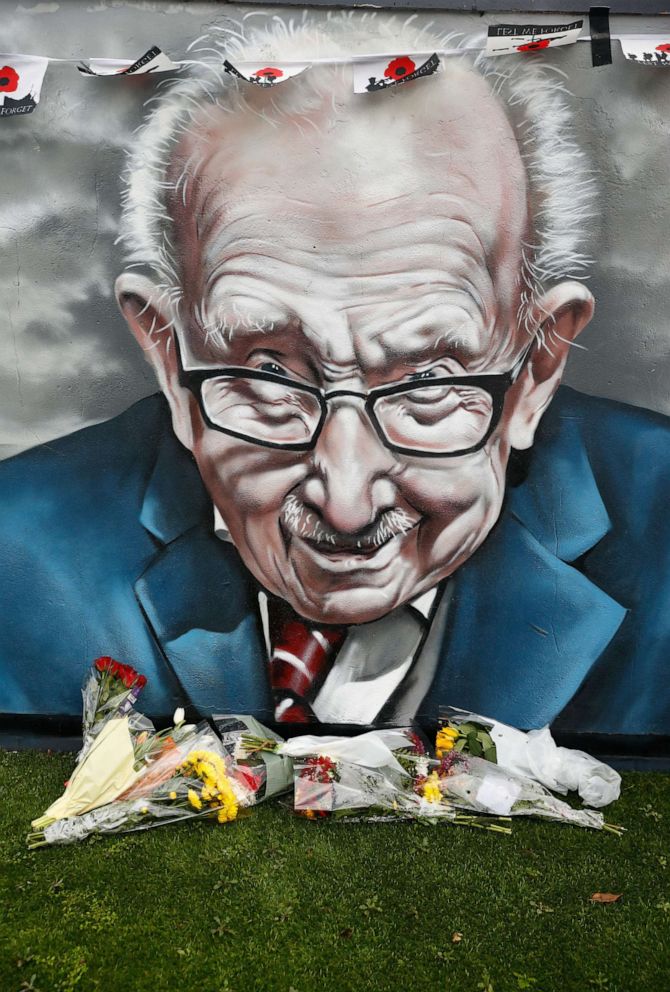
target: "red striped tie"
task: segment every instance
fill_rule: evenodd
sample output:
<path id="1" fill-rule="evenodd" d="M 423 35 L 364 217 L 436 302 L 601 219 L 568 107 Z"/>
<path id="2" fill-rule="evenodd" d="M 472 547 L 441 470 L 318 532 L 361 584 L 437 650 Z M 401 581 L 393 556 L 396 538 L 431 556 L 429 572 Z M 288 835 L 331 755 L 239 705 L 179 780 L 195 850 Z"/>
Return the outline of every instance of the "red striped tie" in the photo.
<path id="1" fill-rule="evenodd" d="M 317 720 L 308 701 L 313 700 L 346 636 L 346 627 L 319 628 L 304 622 L 287 604 L 271 598 L 268 602 L 270 641 L 272 646 L 272 655 L 270 659 L 270 675 L 275 707 L 275 718 L 276 722 L 309 723 Z"/>

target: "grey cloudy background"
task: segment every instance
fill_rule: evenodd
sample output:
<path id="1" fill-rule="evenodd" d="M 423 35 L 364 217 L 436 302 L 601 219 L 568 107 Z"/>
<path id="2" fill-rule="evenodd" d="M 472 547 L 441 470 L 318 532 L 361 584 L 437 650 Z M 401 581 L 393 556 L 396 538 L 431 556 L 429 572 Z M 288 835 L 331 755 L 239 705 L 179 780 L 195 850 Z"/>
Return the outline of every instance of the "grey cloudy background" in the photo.
<path id="1" fill-rule="evenodd" d="M 151 79 L 93 79 L 80 76 L 72 65 L 51 63 L 39 107 L 32 116 L 0 119 L 0 246 L 3 262 L 0 274 L 0 457 L 116 414 L 156 388 L 153 377 L 116 310 L 112 294 L 113 280 L 123 264 L 114 243 L 123 150 L 143 115 L 142 106 L 156 82 Z M 589 44 L 580 44 L 552 55 L 568 75 L 582 140 L 597 170 L 603 219 L 596 234 L 597 265 L 590 283 L 598 303 L 597 317 L 581 338 L 588 350 L 573 352 L 566 381 L 585 391 L 670 413 L 670 338 L 667 313 L 670 307 L 670 72 L 626 64 L 615 43 L 613 66 L 591 69 Z M 75 59 L 87 56 L 135 58 L 156 43 L 176 59 L 185 57 L 188 44 L 214 26 L 251 8 L 212 3 L 96 2 L 11 3 L 0 0 L 1 51 Z M 452 14 L 432 12 L 421 16 L 443 28 L 475 34 L 487 23 L 507 21 L 567 22 L 570 16 Z M 613 17 L 612 32 L 670 31 L 670 18 Z M 296 10 L 255 9 L 254 17 L 296 16 Z"/>

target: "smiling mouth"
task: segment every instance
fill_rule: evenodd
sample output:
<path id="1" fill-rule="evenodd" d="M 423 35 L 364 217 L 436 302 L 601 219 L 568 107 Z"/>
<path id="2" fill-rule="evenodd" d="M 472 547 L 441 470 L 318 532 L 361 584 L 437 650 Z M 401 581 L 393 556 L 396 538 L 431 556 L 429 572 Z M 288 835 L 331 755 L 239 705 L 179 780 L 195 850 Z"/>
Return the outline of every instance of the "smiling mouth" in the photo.
<path id="1" fill-rule="evenodd" d="M 379 540 L 372 544 L 366 544 L 360 541 L 353 543 L 341 541 L 333 542 L 325 541 L 309 538 L 302 538 L 303 541 L 318 553 L 334 559 L 354 556 L 364 558 L 371 558 L 383 547 L 401 535 L 396 533 L 388 535 L 385 539 Z M 404 530 L 403 534 L 408 532 Z"/>

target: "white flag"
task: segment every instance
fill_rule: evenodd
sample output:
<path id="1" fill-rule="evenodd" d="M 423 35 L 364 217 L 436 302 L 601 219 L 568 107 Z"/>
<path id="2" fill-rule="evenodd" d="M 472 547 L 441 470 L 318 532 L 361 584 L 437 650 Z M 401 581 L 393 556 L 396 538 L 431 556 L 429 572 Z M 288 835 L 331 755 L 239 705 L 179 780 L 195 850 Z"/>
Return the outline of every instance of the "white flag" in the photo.
<path id="1" fill-rule="evenodd" d="M 43 57 L 23 55 L 0 54 L 0 117 L 31 114 L 39 101 L 43 81 L 49 60 Z"/>
<path id="2" fill-rule="evenodd" d="M 619 36 L 623 53 L 626 59 L 642 65 L 666 67 L 670 67 L 670 34 L 663 36 L 648 36 L 643 39 L 637 36 Z"/>
<path id="3" fill-rule="evenodd" d="M 223 64 L 225 72 L 251 83 L 264 87 L 270 87 L 287 80 L 298 75 L 310 67 L 311 63 L 306 62 L 286 64 L 279 62 L 255 62 L 243 61 L 233 64 L 226 59 Z"/>
<path id="4" fill-rule="evenodd" d="M 409 81 L 433 74 L 438 70 L 440 63 L 439 57 L 434 53 L 430 55 L 406 54 L 383 58 L 373 58 L 353 62 L 353 81 L 355 93 L 361 93 L 377 91 Z"/>
<path id="5" fill-rule="evenodd" d="M 583 19 L 564 25 L 545 25 L 501 24 L 489 26 L 486 50 L 487 55 L 500 55 L 514 53 L 527 53 L 575 43 L 582 31 Z"/>
<path id="6" fill-rule="evenodd" d="M 103 58 L 93 58 L 81 63 L 77 67 L 80 74 L 97 76 L 114 75 L 136 75 L 169 71 L 180 68 L 178 64 L 174 62 L 155 45 L 135 61 Z"/>

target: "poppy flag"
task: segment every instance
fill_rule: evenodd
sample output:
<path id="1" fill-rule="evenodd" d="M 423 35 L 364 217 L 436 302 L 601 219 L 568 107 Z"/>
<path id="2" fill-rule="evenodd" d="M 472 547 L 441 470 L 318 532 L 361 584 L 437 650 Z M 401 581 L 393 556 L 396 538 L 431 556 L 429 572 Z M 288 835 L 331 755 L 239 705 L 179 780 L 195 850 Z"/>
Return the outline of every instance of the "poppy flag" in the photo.
<path id="1" fill-rule="evenodd" d="M 378 91 L 410 81 L 434 74 L 439 69 L 440 61 L 438 54 L 405 54 L 388 57 L 353 61 L 353 80 L 355 93 L 361 93 Z"/>
<path id="2" fill-rule="evenodd" d="M 77 69 L 81 74 L 91 76 L 122 75 L 136 75 L 165 72 L 179 69 L 179 64 L 174 62 L 157 46 L 153 46 L 135 61 L 104 58 L 92 58 L 77 65 Z"/>
<path id="3" fill-rule="evenodd" d="M 647 66 L 662 67 L 670 67 L 670 34 L 663 36 L 647 36 L 643 38 L 639 36 L 619 36 L 623 54 L 626 60 Z"/>
<path id="4" fill-rule="evenodd" d="M 49 60 L 44 57 L 24 55 L 0 54 L 0 117 L 20 116 L 32 113 L 39 102 L 43 81 Z"/>
<path id="5" fill-rule="evenodd" d="M 233 64 L 226 59 L 223 64 L 226 73 L 253 84 L 266 88 L 274 86 L 300 74 L 310 67 L 310 62 L 299 62 L 285 63 L 273 61 L 265 62 L 253 62 L 243 61 Z"/>
<path id="6" fill-rule="evenodd" d="M 486 49 L 487 55 L 500 55 L 516 53 L 529 54 L 551 48 L 572 44 L 578 40 L 583 26 L 583 19 L 563 25 L 545 25 L 501 24 L 489 26 Z"/>

